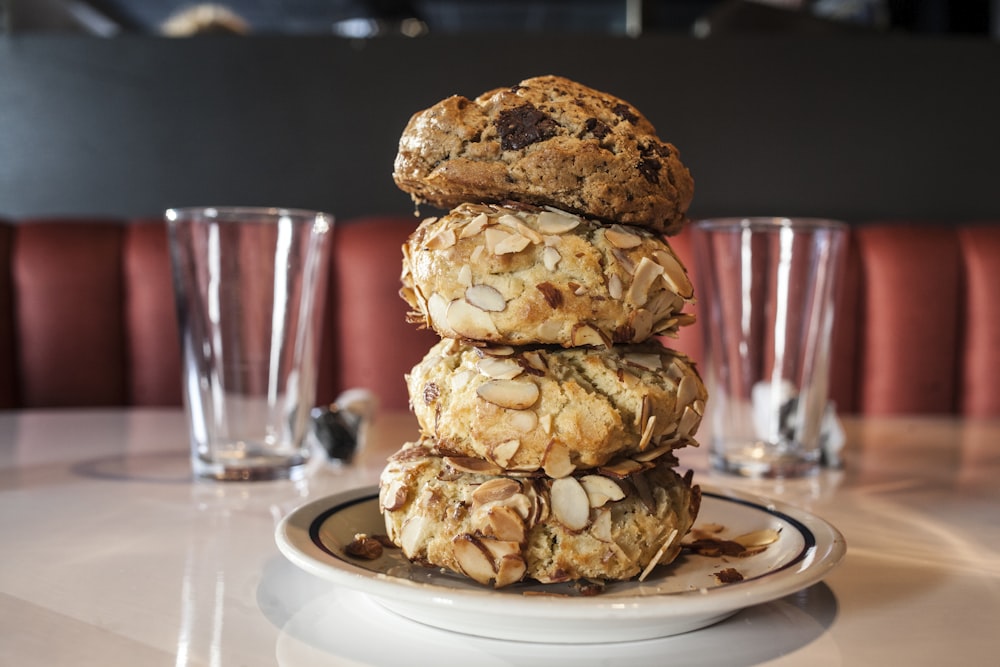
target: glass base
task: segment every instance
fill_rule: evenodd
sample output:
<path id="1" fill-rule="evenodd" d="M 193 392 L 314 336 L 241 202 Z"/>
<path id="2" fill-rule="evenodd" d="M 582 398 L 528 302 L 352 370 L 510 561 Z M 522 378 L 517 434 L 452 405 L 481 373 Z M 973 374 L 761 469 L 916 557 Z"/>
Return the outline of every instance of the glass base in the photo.
<path id="1" fill-rule="evenodd" d="M 765 479 L 800 478 L 817 474 L 820 467 L 819 452 L 789 452 L 787 445 L 778 445 L 762 442 L 755 442 L 738 445 L 729 444 L 725 447 L 717 446 L 710 456 L 711 464 L 715 470 L 748 478 Z"/>
<path id="2" fill-rule="evenodd" d="M 291 457 L 261 456 L 210 462 L 196 456 L 191 459 L 195 477 L 223 481 L 250 481 L 299 480 L 305 476 L 308 460 L 302 456 Z"/>

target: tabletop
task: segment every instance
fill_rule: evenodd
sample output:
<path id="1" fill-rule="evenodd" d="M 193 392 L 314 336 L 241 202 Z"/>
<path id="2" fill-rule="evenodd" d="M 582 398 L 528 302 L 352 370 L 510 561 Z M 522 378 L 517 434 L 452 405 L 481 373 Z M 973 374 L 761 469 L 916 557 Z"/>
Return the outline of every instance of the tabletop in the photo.
<path id="1" fill-rule="evenodd" d="M 0 665 L 302 665 L 596 665 L 995 665 L 1000 649 L 1000 422 L 929 417 L 843 419 L 847 440 L 843 467 L 808 479 L 783 482 L 741 480 L 708 471 L 704 449 L 685 449 L 679 458 L 702 484 L 735 488 L 799 506 L 835 525 L 847 539 L 847 555 L 825 580 L 787 597 L 745 609 L 710 628 L 662 639 L 586 646 L 519 643 L 454 634 L 397 617 L 360 593 L 343 590 L 295 567 L 278 552 L 273 531 L 283 516 L 308 501 L 375 482 L 387 455 L 416 434 L 416 421 L 407 413 L 377 413 L 360 452 L 351 464 L 318 461 L 304 481 L 249 483 L 192 481 L 189 471 L 183 414 L 177 409 L 5 412 L 0 419 Z"/>

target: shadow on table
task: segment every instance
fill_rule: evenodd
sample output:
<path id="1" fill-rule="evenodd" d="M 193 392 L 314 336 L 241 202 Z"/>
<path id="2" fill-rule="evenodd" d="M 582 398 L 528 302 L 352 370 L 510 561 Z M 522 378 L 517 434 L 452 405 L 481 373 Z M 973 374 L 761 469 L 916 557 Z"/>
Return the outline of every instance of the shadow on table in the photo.
<path id="1" fill-rule="evenodd" d="M 508 665 L 558 667 L 578 667 L 626 664 L 633 667 L 673 664 L 697 667 L 708 666 L 744 667 L 772 660 L 818 641 L 833 641 L 824 634 L 837 616 L 838 603 L 830 587 L 821 583 L 775 601 L 742 610 L 719 624 L 694 632 L 659 639 L 598 645 L 549 644 L 502 641 L 453 633 L 427 626 L 395 615 L 364 594 L 330 585 L 303 571 L 282 558 L 269 560 L 257 591 L 258 607 L 280 631 L 275 650 L 278 664 L 299 667 L 345 664 L 360 665 L 398 664 L 404 659 L 430 664 L 475 664 L 479 667 Z"/>
<path id="2" fill-rule="evenodd" d="M 80 461 L 72 466 L 72 473 L 82 477 L 114 481 L 140 481 L 145 483 L 168 484 L 190 484 L 192 479 L 189 456 L 185 453 L 172 451 L 168 452 L 153 452 L 137 454 L 117 454 Z"/>

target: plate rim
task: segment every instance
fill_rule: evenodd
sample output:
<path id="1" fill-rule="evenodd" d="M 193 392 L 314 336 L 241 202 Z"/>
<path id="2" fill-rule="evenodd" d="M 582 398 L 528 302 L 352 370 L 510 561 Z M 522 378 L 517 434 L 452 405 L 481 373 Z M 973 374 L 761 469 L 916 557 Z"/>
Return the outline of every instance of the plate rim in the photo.
<path id="1" fill-rule="evenodd" d="M 377 498 L 378 486 L 368 485 L 331 494 L 302 504 L 284 516 L 275 529 L 275 540 L 280 552 L 295 565 L 321 579 L 348 587 L 394 603 L 414 603 L 441 609 L 534 617 L 556 613 L 565 620 L 590 618 L 612 612 L 620 618 L 677 618 L 739 610 L 743 608 L 772 601 L 806 588 L 820 581 L 842 561 L 847 549 L 846 539 L 838 529 L 817 515 L 779 500 L 716 485 L 701 485 L 704 494 L 719 501 L 743 504 L 790 522 L 798 530 L 806 529 L 812 537 L 812 546 L 807 535 L 802 535 L 807 543 L 791 561 L 762 576 L 718 587 L 658 594 L 580 597 L 506 595 L 489 588 L 475 589 L 450 588 L 433 583 L 413 581 L 360 567 L 319 546 L 312 533 L 320 519 L 352 505 Z"/>

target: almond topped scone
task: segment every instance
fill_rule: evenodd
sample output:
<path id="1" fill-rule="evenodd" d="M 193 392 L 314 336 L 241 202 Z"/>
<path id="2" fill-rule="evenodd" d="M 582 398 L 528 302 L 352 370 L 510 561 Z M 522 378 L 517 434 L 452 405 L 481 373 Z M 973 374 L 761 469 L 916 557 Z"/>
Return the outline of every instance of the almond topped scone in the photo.
<path id="1" fill-rule="evenodd" d="M 693 193 L 694 183 L 675 146 L 660 140 L 653 125 L 636 108 L 621 99 L 558 76 L 543 76 L 527 79 L 514 86 L 489 91 L 472 100 L 454 95 L 413 116 L 402 133 L 393 173 L 396 184 L 417 202 L 448 209 L 463 203 L 499 202 L 509 200 L 555 207 L 613 223 L 641 226 L 672 235 L 682 228 Z"/>
<path id="2" fill-rule="evenodd" d="M 462 204 L 443 217 L 425 219 L 403 245 L 402 297 L 413 307 L 412 321 L 432 328 L 441 336 L 515 345 L 550 344 L 573 347 L 642 342 L 655 335 L 675 335 L 678 328 L 694 320 L 683 309 L 693 303 L 693 290 L 685 269 L 666 240 L 646 229 L 621 225 L 606 225 L 555 209 L 530 206 Z"/>
<path id="3" fill-rule="evenodd" d="M 435 456 L 426 441 L 407 444 L 390 459 L 380 478 L 380 504 L 389 538 L 400 546 L 404 555 L 415 562 L 447 568 L 489 586 L 504 587 L 526 579 L 547 583 L 581 580 L 621 580 L 636 577 L 657 565 L 673 562 L 681 548 L 681 539 L 694 523 L 700 502 L 700 489 L 671 469 L 671 455 L 626 475 L 600 472 L 580 473 L 554 480 L 543 476 L 510 476 L 471 460 Z"/>
<path id="4" fill-rule="evenodd" d="M 604 466 L 623 456 L 648 462 L 674 449 L 692 444 L 704 410 L 705 389 L 689 359 L 655 341 L 594 350 L 573 348 L 479 347 L 447 339 L 434 346 L 406 377 L 412 409 L 423 431 L 442 453 L 481 458 L 506 471 L 542 471 L 551 478 L 563 477 L 576 470 Z"/>

